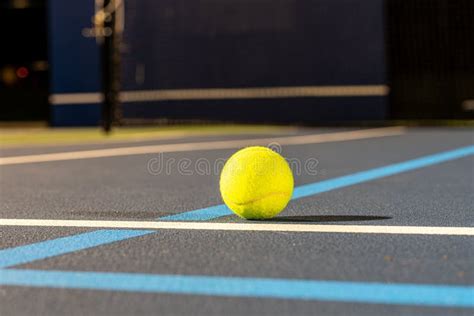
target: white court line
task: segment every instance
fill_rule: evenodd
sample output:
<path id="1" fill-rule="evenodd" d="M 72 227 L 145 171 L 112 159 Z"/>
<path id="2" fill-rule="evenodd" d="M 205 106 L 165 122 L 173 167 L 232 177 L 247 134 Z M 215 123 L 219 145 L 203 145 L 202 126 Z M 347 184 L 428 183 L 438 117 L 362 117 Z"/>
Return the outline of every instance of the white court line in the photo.
<path id="1" fill-rule="evenodd" d="M 186 230 L 252 231 L 265 232 L 290 232 L 313 233 L 349 233 L 372 234 L 395 234 L 418 235 L 443 235 L 474 236 L 474 227 L 444 227 L 422 226 L 387 226 L 365 225 L 330 225 L 308 224 L 290 224 L 256 223 L 225 223 L 203 222 L 182 222 L 160 221 L 105 221 L 83 220 L 59 220 L 37 219 L 0 219 L 0 226 L 25 226 L 48 227 L 69 227 L 92 228 L 136 229 L 149 229 L 156 230 L 163 229 Z"/>
<path id="2" fill-rule="evenodd" d="M 258 99 L 312 97 L 341 97 L 364 96 L 387 96 L 390 88 L 386 85 L 348 85 L 344 86 L 303 86 L 257 87 L 233 88 L 182 89 L 143 90 L 131 91 L 122 91 L 119 96 L 121 102 L 143 102 L 158 101 L 181 100 L 198 100 L 249 99 Z M 50 103 L 54 105 L 99 103 L 103 101 L 103 97 L 101 93 L 97 92 L 89 93 L 75 93 L 53 94 L 50 97 Z"/>
<path id="3" fill-rule="evenodd" d="M 6 157 L 0 158 L 0 165 L 10 165 L 41 162 L 72 160 L 135 155 L 176 152 L 208 150 L 238 148 L 248 146 L 260 145 L 265 146 L 271 143 L 277 143 L 281 145 L 290 145 L 311 144 L 331 142 L 336 142 L 401 135 L 407 130 L 403 127 L 387 127 L 385 128 L 378 128 L 332 133 L 282 137 L 251 139 L 231 140 L 170 144 L 143 146 L 126 147 L 81 151 L 66 152 L 46 154 Z"/>

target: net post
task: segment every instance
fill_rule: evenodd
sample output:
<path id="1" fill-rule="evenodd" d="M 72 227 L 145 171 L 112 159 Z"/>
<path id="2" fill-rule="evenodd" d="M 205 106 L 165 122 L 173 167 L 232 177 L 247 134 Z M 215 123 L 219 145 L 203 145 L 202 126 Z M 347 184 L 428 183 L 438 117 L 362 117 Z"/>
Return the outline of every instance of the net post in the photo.
<path id="1" fill-rule="evenodd" d="M 117 112 L 119 100 L 120 78 L 119 79 L 120 65 L 119 36 L 116 27 L 116 3 L 115 2 L 120 0 L 104 0 L 103 5 L 103 11 L 105 15 L 103 26 L 103 39 L 101 47 L 101 63 L 102 85 L 103 102 L 102 103 L 102 128 L 105 133 L 110 133 L 114 124 L 118 121 Z"/>

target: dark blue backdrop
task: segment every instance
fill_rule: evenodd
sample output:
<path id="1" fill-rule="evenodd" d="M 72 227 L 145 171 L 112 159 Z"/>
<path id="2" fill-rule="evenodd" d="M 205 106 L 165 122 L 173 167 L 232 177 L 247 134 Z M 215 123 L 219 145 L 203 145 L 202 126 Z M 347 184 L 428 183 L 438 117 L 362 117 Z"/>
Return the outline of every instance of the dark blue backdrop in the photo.
<path id="1" fill-rule="evenodd" d="M 272 86 L 379 85 L 386 84 L 383 1 L 376 0 L 126 0 L 124 46 L 122 57 L 122 70 L 123 90 L 146 90 L 204 88 L 267 87 Z M 180 101 L 124 103 L 122 108 L 125 118 L 157 117 L 219 119 L 265 121 L 323 121 L 385 119 L 387 111 L 387 98 L 383 96 L 366 97 L 297 98 L 277 99 L 201 101 Z M 88 27 L 95 8 L 92 0 L 68 1 L 50 0 L 52 84 L 52 93 L 98 92 L 100 88 L 98 49 L 94 39 L 81 37 L 81 28 Z M 54 104 L 53 108 L 53 125 L 97 124 L 99 120 L 99 104 Z"/>

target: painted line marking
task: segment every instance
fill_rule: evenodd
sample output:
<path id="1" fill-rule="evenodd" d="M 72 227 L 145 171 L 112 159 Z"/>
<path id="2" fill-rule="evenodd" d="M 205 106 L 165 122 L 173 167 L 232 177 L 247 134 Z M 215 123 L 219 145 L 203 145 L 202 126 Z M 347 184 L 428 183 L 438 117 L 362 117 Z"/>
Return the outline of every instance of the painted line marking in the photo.
<path id="1" fill-rule="evenodd" d="M 24 264 L 73 252 L 87 249 L 128 239 L 142 236 L 157 232 L 153 230 L 99 230 L 93 231 L 39 242 L 11 248 L 4 249 L 0 250 L 0 269 L 21 264 Z"/>
<path id="2" fill-rule="evenodd" d="M 277 142 L 281 145 L 297 145 L 347 141 L 402 135 L 407 131 L 404 127 L 389 127 L 331 133 L 281 137 L 252 139 L 232 140 L 204 142 L 169 144 L 127 147 L 93 150 L 66 152 L 46 154 L 6 157 L 0 158 L 0 165 L 12 165 L 30 163 L 58 161 L 112 157 L 149 154 L 158 153 L 183 152 L 225 149 L 237 148 L 256 145 L 266 145 Z"/>
<path id="3" fill-rule="evenodd" d="M 101 230 L 44 241 L 22 246 L 0 250 L 0 268 L 8 267 L 65 254 L 79 250 L 120 241 L 156 232 L 148 230 Z M 452 160 L 474 155 L 474 146 L 468 146 L 407 161 L 356 173 L 336 178 L 297 187 L 294 191 L 292 199 L 302 198 L 337 189 L 417 169 Z M 160 218 L 160 220 L 181 221 L 199 221 L 210 220 L 233 213 L 224 205 L 218 205 Z M 86 243 L 91 243 L 91 247 L 84 247 Z"/>
<path id="4" fill-rule="evenodd" d="M 447 235 L 474 236 L 474 227 L 452 227 L 430 226 L 396 226 L 374 225 L 330 225 L 308 224 L 290 224 L 256 223 L 232 223 L 186 222 L 158 221 L 117 221 L 95 220 L 63 220 L 41 219 L 0 219 L 0 226 L 24 226 L 47 227 L 69 227 L 92 228 L 135 229 L 145 229 L 158 230 L 162 229 L 185 230 L 253 231 L 264 232 L 290 232 L 313 233 L 350 233 L 373 234 Z"/>
<path id="5" fill-rule="evenodd" d="M 92 92 L 88 93 L 71 93 L 57 94 L 53 94 L 49 96 L 49 103 L 53 105 L 68 104 L 94 104 L 103 102 L 103 94 L 98 92 Z"/>
<path id="6" fill-rule="evenodd" d="M 236 88 L 187 89 L 152 90 L 144 91 L 126 91 L 120 94 L 120 99 L 124 102 L 165 101 L 174 100 L 207 100 L 212 99 L 216 100 L 223 99 L 261 99 L 311 97 L 343 97 L 366 96 L 384 96 L 388 95 L 389 89 L 387 85 L 348 85 L 344 86 L 313 86 L 281 87 L 258 87 Z"/>
<path id="7" fill-rule="evenodd" d="M 121 92 L 119 96 L 120 100 L 127 103 L 134 102 L 167 101 L 174 100 L 202 100 L 247 99 L 260 99 L 314 97 L 347 97 L 370 96 L 387 96 L 390 88 L 386 85 L 346 85 L 344 86 L 301 86 L 259 87 L 233 88 L 182 89 L 143 90 L 127 91 Z M 93 92 L 89 93 L 74 93 L 52 94 L 49 99 L 51 104 L 55 105 L 72 104 L 82 104 L 99 103 L 103 101 L 103 95 L 98 92 Z"/>
<path id="8" fill-rule="evenodd" d="M 0 271 L 0 285 L 77 289 L 153 293 L 180 294 L 228 297 L 266 298 L 281 299 L 369 303 L 376 304 L 410 305 L 469 308 L 474 306 L 474 286 L 391 283 L 328 281 L 292 279 L 207 276 L 199 275 L 168 275 L 129 273 L 85 272 L 75 271 L 49 271 L 8 269 Z"/>

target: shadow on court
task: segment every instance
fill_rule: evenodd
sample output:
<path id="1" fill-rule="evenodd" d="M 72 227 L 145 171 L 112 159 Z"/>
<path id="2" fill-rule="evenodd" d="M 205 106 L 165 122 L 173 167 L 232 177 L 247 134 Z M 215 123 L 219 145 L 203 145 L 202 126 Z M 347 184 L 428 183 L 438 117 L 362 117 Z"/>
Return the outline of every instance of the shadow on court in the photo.
<path id="1" fill-rule="evenodd" d="M 310 215 L 308 216 L 282 216 L 267 220 L 273 222 L 312 222 L 316 223 L 321 222 L 343 222 L 362 221 L 366 221 L 387 220 L 393 217 L 383 216 L 374 216 L 352 215 L 322 215 L 316 216 Z"/>

